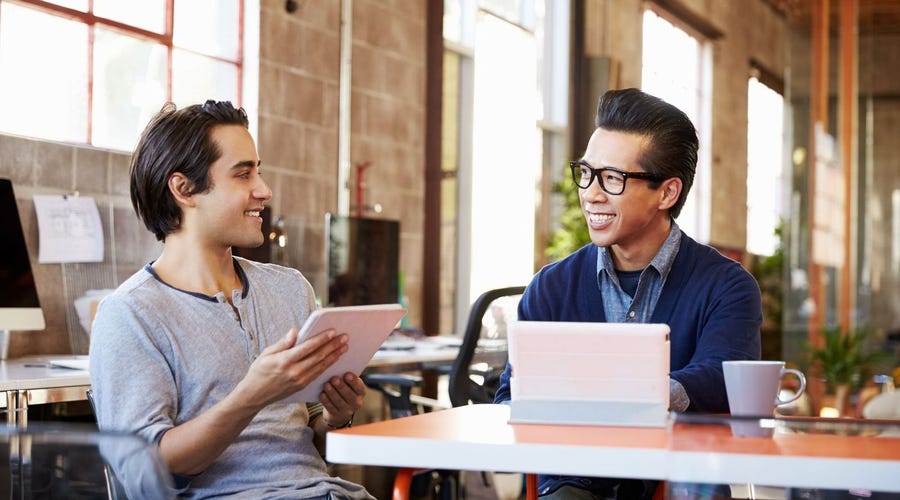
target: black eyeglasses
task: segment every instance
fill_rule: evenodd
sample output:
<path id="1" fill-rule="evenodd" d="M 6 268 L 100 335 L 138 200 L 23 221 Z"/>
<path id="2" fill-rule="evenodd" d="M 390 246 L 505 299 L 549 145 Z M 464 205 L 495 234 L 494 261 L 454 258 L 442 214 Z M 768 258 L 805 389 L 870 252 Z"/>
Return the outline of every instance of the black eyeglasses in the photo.
<path id="1" fill-rule="evenodd" d="M 612 167 L 608 167 L 596 169 L 587 164 L 583 160 L 569 161 L 573 180 L 577 186 L 583 189 L 587 189 L 596 178 L 599 180 L 600 186 L 606 193 L 613 195 L 621 195 L 624 191 L 626 182 L 628 178 L 651 180 L 649 181 L 660 182 L 665 178 L 657 175 L 641 172 L 628 172 Z"/>

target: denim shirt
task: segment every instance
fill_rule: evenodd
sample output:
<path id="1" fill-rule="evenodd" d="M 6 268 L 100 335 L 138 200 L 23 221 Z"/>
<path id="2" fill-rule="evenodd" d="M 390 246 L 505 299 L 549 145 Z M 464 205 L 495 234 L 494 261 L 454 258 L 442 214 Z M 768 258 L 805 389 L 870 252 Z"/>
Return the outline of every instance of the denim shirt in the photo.
<path id="1" fill-rule="evenodd" d="M 664 285 L 680 247 L 681 231 L 673 219 L 668 236 L 657 253 L 648 265 L 641 273 L 636 291 L 633 298 L 622 289 L 614 266 L 612 256 L 608 247 L 599 247 L 597 262 L 598 283 L 603 299 L 603 306 L 607 320 L 612 322 L 641 323 L 649 322 Z M 670 379 L 670 410 L 683 411 L 689 407 L 690 400 L 683 386 L 675 380 Z"/>
<path id="2" fill-rule="evenodd" d="M 680 247 L 681 233 L 676 223 L 672 221 L 670 231 L 662 246 L 646 268 L 641 273 L 637 289 L 633 298 L 622 289 L 615 270 L 611 253 L 608 247 L 599 247 L 597 261 L 598 284 L 604 298 L 603 305 L 607 320 L 611 322 L 624 322 L 647 323 L 650 319 L 668 275 Z"/>

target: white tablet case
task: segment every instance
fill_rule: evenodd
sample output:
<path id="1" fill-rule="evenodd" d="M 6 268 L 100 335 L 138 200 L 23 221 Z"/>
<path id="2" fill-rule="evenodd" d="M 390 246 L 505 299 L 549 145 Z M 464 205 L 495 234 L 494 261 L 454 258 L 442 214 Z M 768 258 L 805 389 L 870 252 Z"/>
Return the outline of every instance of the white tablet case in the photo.
<path id="1" fill-rule="evenodd" d="M 511 423 L 541 423 L 662 427 L 666 425 L 669 403 L 669 376 L 670 361 L 669 326 L 662 324 L 517 321 L 509 324 L 509 360 L 512 367 L 511 388 Z"/>
<path id="2" fill-rule="evenodd" d="M 282 402 L 317 402 L 325 382 L 335 375 L 340 376 L 347 372 L 361 373 L 381 345 L 393 331 L 407 311 L 399 303 L 378 305 L 348 306 L 324 308 L 314 311 L 304 324 L 298 335 L 298 342 L 311 335 L 315 335 L 332 328 L 338 333 L 345 333 L 349 335 L 349 350 L 305 388 L 282 400 Z"/>

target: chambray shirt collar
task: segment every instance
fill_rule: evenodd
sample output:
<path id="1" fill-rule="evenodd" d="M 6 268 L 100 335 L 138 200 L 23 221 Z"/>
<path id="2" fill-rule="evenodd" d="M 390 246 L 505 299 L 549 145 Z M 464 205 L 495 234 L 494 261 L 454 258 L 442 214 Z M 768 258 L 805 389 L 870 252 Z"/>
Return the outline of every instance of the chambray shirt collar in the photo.
<path id="1" fill-rule="evenodd" d="M 674 220 L 672 220 L 669 234 L 660 249 L 651 261 L 648 266 L 654 268 L 659 274 L 664 284 L 674 262 L 676 256 L 680 247 L 681 237 L 680 229 Z M 597 266 L 598 280 L 600 273 L 604 273 L 618 285 L 619 284 L 612 258 L 611 252 L 608 247 L 598 247 Z"/>
<path id="2" fill-rule="evenodd" d="M 604 299 L 603 305 L 607 321 L 618 321 L 648 323 L 680 247 L 681 233 L 676 223 L 672 221 L 670 232 L 660 249 L 645 269 L 642 271 L 634 297 L 629 296 L 622 288 L 613 264 L 611 253 L 607 247 L 598 247 L 597 274 L 598 286 Z"/>

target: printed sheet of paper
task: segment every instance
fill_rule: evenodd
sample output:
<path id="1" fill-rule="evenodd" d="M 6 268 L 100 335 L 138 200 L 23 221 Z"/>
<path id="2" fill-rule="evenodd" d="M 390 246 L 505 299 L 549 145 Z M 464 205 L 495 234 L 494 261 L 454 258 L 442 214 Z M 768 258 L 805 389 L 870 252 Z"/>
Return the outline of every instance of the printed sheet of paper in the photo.
<path id="1" fill-rule="evenodd" d="M 38 262 L 46 263 L 102 262 L 104 257 L 104 237 L 98 209 L 94 199 L 90 197 L 50 195 L 34 195 L 34 203 L 37 219 L 39 238 L 39 249 Z"/>

